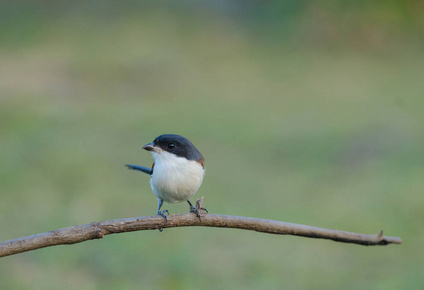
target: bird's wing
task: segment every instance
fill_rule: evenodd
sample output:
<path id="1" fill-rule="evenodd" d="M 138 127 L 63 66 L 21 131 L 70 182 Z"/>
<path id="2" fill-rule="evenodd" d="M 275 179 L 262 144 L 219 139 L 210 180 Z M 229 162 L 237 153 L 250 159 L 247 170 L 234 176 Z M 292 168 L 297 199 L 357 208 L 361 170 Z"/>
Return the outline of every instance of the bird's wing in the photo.
<path id="1" fill-rule="evenodd" d="M 129 169 L 140 171 L 150 175 L 153 173 L 153 167 L 154 165 L 150 168 L 142 166 L 126 164 L 126 165 L 128 168 Z"/>

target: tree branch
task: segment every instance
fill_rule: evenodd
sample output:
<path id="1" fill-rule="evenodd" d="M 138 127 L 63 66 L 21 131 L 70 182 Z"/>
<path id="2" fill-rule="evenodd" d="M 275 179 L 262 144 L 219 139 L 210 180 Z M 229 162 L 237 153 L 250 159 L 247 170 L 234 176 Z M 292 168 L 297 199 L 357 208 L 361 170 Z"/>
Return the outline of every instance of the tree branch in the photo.
<path id="1" fill-rule="evenodd" d="M 401 238 L 384 236 L 382 230 L 379 234 L 373 235 L 367 235 L 310 226 L 279 221 L 260 219 L 256 218 L 210 214 L 201 214 L 201 222 L 195 214 L 189 213 L 184 214 L 176 214 L 168 215 L 167 222 L 160 216 L 150 216 L 134 218 L 118 219 L 81 225 L 77 225 L 48 232 L 7 241 L 0 243 L 0 257 L 3 257 L 50 246 L 72 244 L 94 239 L 101 239 L 106 235 L 127 232 L 145 230 L 154 230 L 162 228 L 197 226 L 232 228 L 250 230 L 266 233 L 286 235 L 294 235 L 312 238 L 328 239 L 339 242 L 360 244 L 361 245 L 386 245 L 391 243 L 398 244 L 402 243 Z"/>

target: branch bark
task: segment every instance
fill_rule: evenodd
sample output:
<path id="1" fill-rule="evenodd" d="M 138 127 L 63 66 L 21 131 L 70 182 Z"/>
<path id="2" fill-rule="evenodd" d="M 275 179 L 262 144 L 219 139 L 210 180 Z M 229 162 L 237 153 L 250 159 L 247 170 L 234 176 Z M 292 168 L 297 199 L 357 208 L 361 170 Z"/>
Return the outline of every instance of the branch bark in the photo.
<path id="1" fill-rule="evenodd" d="M 359 244 L 362 245 L 374 245 L 401 244 L 402 240 L 398 237 L 383 236 L 383 232 L 373 235 L 368 235 L 335 230 L 278 221 L 246 217 L 222 215 L 210 214 L 202 214 L 200 222 L 198 217 L 190 212 L 185 214 L 176 214 L 168 215 L 167 222 L 160 216 L 151 216 L 132 218 L 118 219 L 81 225 L 77 225 L 48 232 L 7 241 L 0 243 L 0 257 L 3 257 L 50 246 L 73 244 L 94 239 L 102 239 L 105 235 L 144 230 L 153 230 L 176 227 L 201 226 L 243 229 L 266 233 L 286 235 L 294 235 L 312 238 L 328 239 L 339 242 Z"/>

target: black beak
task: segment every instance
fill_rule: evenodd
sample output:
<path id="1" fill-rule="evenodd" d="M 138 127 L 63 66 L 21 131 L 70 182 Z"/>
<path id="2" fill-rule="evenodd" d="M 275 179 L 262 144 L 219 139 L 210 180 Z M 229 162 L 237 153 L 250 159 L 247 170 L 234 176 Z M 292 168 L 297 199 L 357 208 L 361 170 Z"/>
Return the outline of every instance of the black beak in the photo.
<path id="1" fill-rule="evenodd" d="M 155 151 L 155 148 L 153 143 L 149 143 L 145 145 L 141 148 L 147 151 Z"/>

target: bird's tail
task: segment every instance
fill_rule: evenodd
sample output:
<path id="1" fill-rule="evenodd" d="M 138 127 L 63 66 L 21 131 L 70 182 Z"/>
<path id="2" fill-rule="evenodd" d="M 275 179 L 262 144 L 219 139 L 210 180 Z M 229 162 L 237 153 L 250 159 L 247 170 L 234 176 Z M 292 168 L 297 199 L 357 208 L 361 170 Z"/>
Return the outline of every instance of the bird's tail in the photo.
<path id="1" fill-rule="evenodd" d="M 127 166 L 129 170 L 130 169 L 140 171 L 150 175 L 152 174 L 152 169 L 147 167 L 135 165 L 126 164 L 125 166 Z"/>

